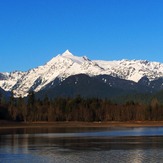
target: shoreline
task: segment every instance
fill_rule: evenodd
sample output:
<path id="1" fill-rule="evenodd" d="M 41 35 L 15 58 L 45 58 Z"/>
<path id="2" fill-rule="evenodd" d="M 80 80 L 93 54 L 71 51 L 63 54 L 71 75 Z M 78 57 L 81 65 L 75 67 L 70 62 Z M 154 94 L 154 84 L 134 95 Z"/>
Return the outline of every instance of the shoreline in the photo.
<path id="1" fill-rule="evenodd" d="M 135 121 L 119 122 L 115 121 L 103 122 L 80 122 L 76 121 L 62 122 L 25 122 L 16 122 L 0 121 L 0 130 L 2 129 L 6 129 L 23 128 L 50 128 L 48 127 L 55 128 L 90 128 L 88 127 L 97 128 L 118 127 L 163 127 L 163 121 Z"/>

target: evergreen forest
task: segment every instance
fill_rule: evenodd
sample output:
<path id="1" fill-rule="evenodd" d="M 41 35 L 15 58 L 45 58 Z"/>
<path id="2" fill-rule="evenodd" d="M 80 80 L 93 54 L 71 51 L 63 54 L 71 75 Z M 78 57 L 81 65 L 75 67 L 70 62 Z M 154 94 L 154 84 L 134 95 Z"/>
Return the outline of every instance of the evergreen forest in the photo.
<path id="1" fill-rule="evenodd" d="M 103 122 L 108 121 L 163 121 L 163 106 L 156 97 L 152 98 L 148 104 L 135 102 L 134 101 L 130 101 L 123 103 L 116 103 L 107 99 L 91 98 L 84 98 L 80 96 L 77 96 L 73 98 L 63 97 L 58 97 L 54 99 L 49 99 L 47 96 L 42 99 L 36 98 L 34 92 L 31 92 L 27 98 L 14 98 L 12 95 L 9 100 L 6 100 L 1 94 L 0 99 L 0 120 L 14 121 L 25 122 L 38 122 L 42 121 L 46 122 L 65 121 L 75 121 L 90 122 L 99 121 Z"/>

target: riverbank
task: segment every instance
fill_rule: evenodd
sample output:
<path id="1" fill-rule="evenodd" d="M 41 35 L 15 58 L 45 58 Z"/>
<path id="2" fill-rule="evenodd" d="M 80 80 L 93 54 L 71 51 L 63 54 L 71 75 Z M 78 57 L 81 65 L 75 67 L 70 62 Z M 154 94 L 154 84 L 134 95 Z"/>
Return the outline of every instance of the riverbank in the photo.
<path id="1" fill-rule="evenodd" d="M 163 121 L 136 121 L 128 122 L 130 121 L 124 122 L 117 122 L 113 121 L 105 122 L 30 122 L 26 123 L 22 122 L 16 122 L 0 121 L 0 129 L 17 128 L 43 128 L 50 127 L 59 128 L 72 127 L 70 128 L 77 127 L 75 128 L 82 127 L 156 127 L 163 126 Z"/>

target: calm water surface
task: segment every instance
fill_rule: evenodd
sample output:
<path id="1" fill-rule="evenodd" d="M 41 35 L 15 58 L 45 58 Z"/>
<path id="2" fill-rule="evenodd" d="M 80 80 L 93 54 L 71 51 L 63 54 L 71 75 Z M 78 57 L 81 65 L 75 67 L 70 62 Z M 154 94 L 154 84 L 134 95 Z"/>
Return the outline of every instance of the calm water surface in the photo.
<path id="1" fill-rule="evenodd" d="M 147 127 L 145 128 L 141 127 L 139 128 L 62 128 L 58 129 L 54 128 L 20 129 L 0 130 L 0 162 L 10 163 L 13 162 L 19 163 L 20 162 L 41 162 L 39 163 L 45 162 L 70 163 L 74 162 L 85 163 L 103 163 L 107 162 L 114 163 L 122 162 L 126 163 L 145 163 L 143 162 L 152 163 L 163 163 L 163 127 Z"/>

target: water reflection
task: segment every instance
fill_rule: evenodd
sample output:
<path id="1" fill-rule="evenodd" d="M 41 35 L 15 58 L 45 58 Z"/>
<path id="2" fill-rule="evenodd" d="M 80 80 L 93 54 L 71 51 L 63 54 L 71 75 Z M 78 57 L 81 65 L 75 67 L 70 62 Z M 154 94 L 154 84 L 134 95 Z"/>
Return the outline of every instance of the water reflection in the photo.
<path id="1" fill-rule="evenodd" d="M 31 161 L 35 162 L 133 162 L 137 163 L 146 162 L 163 162 L 163 127 L 154 127 L 152 128 L 134 128 L 120 129 L 114 128 L 110 129 L 102 128 L 103 129 L 95 128 L 92 129 L 88 128 L 63 128 L 55 129 L 57 128 L 35 129 L 29 129 L 3 130 L 0 136 L 0 159 L 3 162 L 11 162 L 13 159 L 17 162 L 27 162 Z"/>

